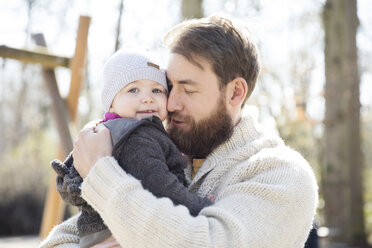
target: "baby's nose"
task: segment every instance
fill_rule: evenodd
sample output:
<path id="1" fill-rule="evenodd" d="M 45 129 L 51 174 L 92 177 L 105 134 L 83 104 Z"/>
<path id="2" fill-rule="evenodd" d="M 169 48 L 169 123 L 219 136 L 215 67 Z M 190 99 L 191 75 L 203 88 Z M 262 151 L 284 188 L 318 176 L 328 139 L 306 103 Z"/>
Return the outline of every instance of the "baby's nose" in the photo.
<path id="1" fill-rule="evenodd" d="M 150 96 L 145 96 L 144 98 L 143 96 L 142 102 L 145 103 L 152 103 L 153 102 L 153 98 Z"/>

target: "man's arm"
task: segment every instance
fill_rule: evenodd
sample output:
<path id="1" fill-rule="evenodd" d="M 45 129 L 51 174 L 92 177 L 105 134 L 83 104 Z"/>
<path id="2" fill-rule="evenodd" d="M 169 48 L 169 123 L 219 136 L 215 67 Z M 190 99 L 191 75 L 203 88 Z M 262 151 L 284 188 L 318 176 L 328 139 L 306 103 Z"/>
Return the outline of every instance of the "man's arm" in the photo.
<path id="1" fill-rule="evenodd" d="M 298 247 L 302 245 L 310 228 L 316 199 L 313 183 L 306 175 L 290 175 L 277 177 L 278 173 L 273 170 L 266 175 L 264 181 L 260 176 L 225 186 L 217 195 L 216 201 L 212 206 L 204 208 L 197 217 L 192 217 L 184 206 L 174 206 L 168 198 L 156 198 L 151 193 L 144 189 L 139 181 L 123 171 L 113 157 L 106 157 L 99 160 L 90 172 L 82 186 L 83 197 L 98 211 L 120 244 L 133 247 L 224 247 Z M 295 183 L 288 186 L 286 182 L 297 179 Z M 248 168 L 242 168 L 242 173 Z"/>
<path id="2" fill-rule="evenodd" d="M 82 188 L 82 192 L 83 196 L 100 214 L 116 239 L 122 246 L 137 247 L 208 247 L 205 239 L 200 237 L 200 231 L 205 234 L 208 233 L 208 222 L 206 218 L 196 217 L 192 217 L 186 207 L 180 205 L 175 207 L 169 198 L 157 198 L 150 192 L 144 189 L 140 181 L 123 171 L 113 157 L 106 157 L 99 160 L 89 173 L 84 182 Z M 184 233 L 180 227 L 187 227 L 188 232 Z M 201 227 L 204 231 L 199 230 Z"/>

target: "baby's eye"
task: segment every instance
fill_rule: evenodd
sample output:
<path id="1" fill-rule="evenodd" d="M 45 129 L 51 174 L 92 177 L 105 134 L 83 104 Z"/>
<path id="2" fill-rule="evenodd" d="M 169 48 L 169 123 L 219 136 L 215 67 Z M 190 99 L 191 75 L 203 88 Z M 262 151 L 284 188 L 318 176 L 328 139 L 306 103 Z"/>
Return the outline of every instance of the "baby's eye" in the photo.
<path id="1" fill-rule="evenodd" d="M 159 89 L 156 89 L 156 88 L 151 91 L 154 93 L 162 93 L 163 91 Z"/>
<path id="2" fill-rule="evenodd" d="M 131 89 L 127 92 L 133 93 L 137 93 L 138 91 L 138 89 L 137 88 L 133 88 Z"/>

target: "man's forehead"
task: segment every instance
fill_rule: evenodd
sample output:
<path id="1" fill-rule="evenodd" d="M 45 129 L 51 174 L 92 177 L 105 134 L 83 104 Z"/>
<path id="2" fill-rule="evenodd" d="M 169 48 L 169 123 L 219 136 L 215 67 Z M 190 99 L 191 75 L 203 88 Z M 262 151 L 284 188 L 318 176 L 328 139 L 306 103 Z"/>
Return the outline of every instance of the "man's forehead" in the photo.
<path id="1" fill-rule="evenodd" d="M 177 80 L 176 81 L 174 80 L 172 81 L 167 75 L 167 80 L 168 84 L 173 84 L 175 83 L 185 85 L 195 85 L 195 86 L 199 84 L 199 83 L 191 79 L 187 79 Z"/>
<path id="2" fill-rule="evenodd" d="M 175 59 L 183 59 L 197 67 L 202 70 L 205 70 L 205 66 L 206 67 L 210 65 L 210 62 L 205 58 L 199 55 L 194 54 L 196 53 L 185 54 L 175 53 L 171 53 L 169 57 L 168 58 L 168 68 L 169 68 L 171 63 L 174 62 Z"/>
<path id="3" fill-rule="evenodd" d="M 202 66 L 198 66 L 187 58 L 180 54 L 174 53 L 169 56 L 166 72 L 168 83 L 174 84 L 191 85 L 200 87 L 202 85 L 207 85 L 203 82 L 212 80 L 213 81 L 217 81 L 217 76 L 212 68 L 212 66 L 207 60 L 200 57 L 198 58 L 198 62 Z"/>

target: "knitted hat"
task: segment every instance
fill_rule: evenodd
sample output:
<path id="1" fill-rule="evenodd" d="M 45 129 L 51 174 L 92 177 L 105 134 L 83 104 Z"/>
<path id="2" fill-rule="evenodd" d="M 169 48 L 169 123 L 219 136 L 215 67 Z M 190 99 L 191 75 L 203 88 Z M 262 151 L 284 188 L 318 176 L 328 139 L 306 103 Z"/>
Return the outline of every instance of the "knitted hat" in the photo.
<path id="1" fill-rule="evenodd" d="M 111 56 L 104 66 L 103 75 L 104 86 L 101 95 L 102 106 L 104 111 L 108 113 L 114 98 L 119 91 L 127 85 L 137 80 L 145 79 L 157 82 L 167 89 L 165 71 L 160 69 L 158 65 L 150 58 L 149 54 L 143 51 L 121 49 Z"/>

